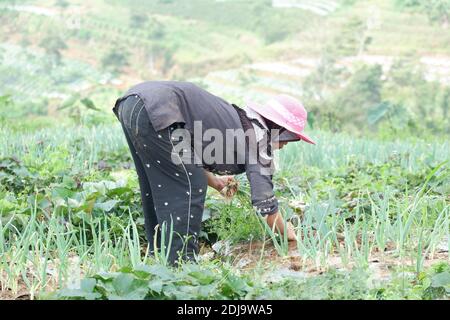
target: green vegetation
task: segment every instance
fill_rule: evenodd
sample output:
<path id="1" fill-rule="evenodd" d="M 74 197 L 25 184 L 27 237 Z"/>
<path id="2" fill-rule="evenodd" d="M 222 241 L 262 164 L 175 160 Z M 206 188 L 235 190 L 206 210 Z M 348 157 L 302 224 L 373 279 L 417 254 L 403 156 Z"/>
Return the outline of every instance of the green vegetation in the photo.
<path id="1" fill-rule="evenodd" d="M 131 161 L 118 126 L 49 128 L 25 134 L 3 129 L 2 136 L 7 137 L 2 146 L 1 177 L 2 200 L 0 204 L 2 236 L 2 283 L 9 288 L 18 288 L 23 274 L 33 271 L 26 284 L 33 296 L 50 283 L 49 290 L 67 284 L 67 277 L 74 265 L 80 270 L 78 275 L 121 269 L 125 266 L 135 268 L 142 264 L 155 265 L 154 259 L 145 254 L 146 249 L 137 180 L 131 165 Z M 365 139 L 354 140 L 348 136 L 316 132 L 319 141 L 327 141 L 308 151 L 291 146 L 281 154 L 284 165 L 276 178 L 277 191 L 285 216 L 294 220 L 300 213 L 298 232 L 302 239 L 297 245 L 305 271 L 312 265 L 317 269 L 328 268 L 328 261 L 337 257 L 342 261 L 341 268 L 366 270 L 375 258 L 388 264 L 399 259 L 407 264 L 400 272 L 413 271 L 420 277 L 430 259 L 439 259 L 443 241 L 449 234 L 449 212 L 448 199 L 450 174 L 447 164 L 441 163 L 449 157 L 449 143 L 393 142 L 389 143 Z M 213 192 L 208 199 L 203 234 L 205 243 L 213 243 L 218 240 L 229 241 L 231 245 L 249 241 L 256 243 L 263 241 L 268 251 L 276 241 L 282 247 L 284 241 L 272 237 L 256 219 L 247 196 L 248 186 L 244 183 L 239 196 L 230 204 L 222 203 Z M 88 289 L 97 294 L 82 297 L 106 297 L 129 294 L 157 298 L 177 296 L 179 288 L 160 293 L 120 291 L 96 291 L 91 280 Z M 221 268 L 222 263 L 228 263 L 230 268 L 238 262 L 231 256 L 216 254 L 216 258 L 203 262 L 200 268 Z M 188 297 L 231 297 L 222 293 L 215 283 L 221 274 L 214 274 L 208 282 L 211 286 L 203 296 L 183 296 Z M 308 291 L 301 292 L 285 290 L 287 298 L 307 297 Z M 276 266 L 276 260 L 262 261 L 259 267 L 268 270 Z M 120 274 L 103 276 L 101 272 L 97 281 L 110 281 Z M 80 292 L 63 291 L 60 296 L 77 297 Z M 333 286 L 333 276 L 326 276 L 324 285 Z M 149 275 L 142 273 L 138 282 L 149 281 Z M 202 279 L 193 279 L 189 286 L 198 286 Z M 253 297 L 245 290 L 236 297 Z M 239 276 L 246 283 L 250 271 Z M 420 297 L 404 291 L 404 298 Z M 68 129 L 72 133 L 69 138 L 61 133 Z M 298 202 L 311 204 L 302 210 Z M 19 160 L 5 155 L 21 155 Z M 326 297 L 339 297 L 330 291 Z M 253 286 L 264 285 L 262 280 Z M 49 262 L 41 265 L 41 258 Z M 55 280 L 50 274 L 59 274 Z M 286 287 L 292 286 L 286 278 Z M 390 287 L 384 290 L 401 290 Z M 409 283 L 416 281 L 409 276 Z"/>
<path id="2" fill-rule="evenodd" d="M 450 232 L 450 119 L 450 55 L 448 26 L 449 1 L 369 1 L 325 1 L 320 9 L 310 1 L 297 0 L 301 8 L 274 8 L 269 1 L 144 1 L 94 0 L 87 6 L 80 0 L 5 2 L 0 5 L 2 28 L 0 35 L 0 257 L 0 298 L 65 299 L 446 299 L 450 298 L 449 236 Z M 127 87 L 145 79 L 171 79 L 192 81 L 235 104 L 242 105 L 246 98 L 262 101 L 272 94 L 287 93 L 302 99 L 309 112 L 309 132 L 318 142 L 317 146 L 290 145 L 280 152 L 279 170 L 273 178 L 283 217 L 295 224 L 299 240 L 296 244 L 274 234 L 254 213 L 249 198 L 249 186 L 244 176 L 237 177 L 241 186 L 237 197 L 226 203 L 217 192 L 209 190 L 203 219 L 200 264 L 183 264 L 176 268 L 166 266 L 163 252 L 151 256 L 147 249 L 137 179 L 123 133 L 111 111 L 114 101 Z"/>
<path id="3" fill-rule="evenodd" d="M 429 1 L 423 0 L 397 0 L 398 5 L 408 8 L 414 8 L 419 10 L 427 14 L 431 22 L 442 24 L 445 28 L 449 28 L 450 18 L 450 1 L 446 0 L 433 0 Z"/>
<path id="4" fill-rule="evenodd" d="M 79 289 L 73 290 L 62 290 L 54 297 L 66 299 L 204 299 L 302 299 L 401 299 L 406 297 L 420 299 L 441 299 L 449 292 L 450 276 L 448 264 L 439 264 L 426 273 L 420 274 L 420 280 L 415 283 L 409 279 L 403 279 L 403 289 L 392 285 L 382 288 L 372 284 L 367 279 L 367 274 L 361 270 L 357 270 L 350 272 L 341 272 L 333 270 L 326 274 L 312 278 L 298 279 L 290 279 L 275 283 L 254 282 L 247 276 L 237 276 L 232 269 L 226 269 L 223 265 L 203 267 L 195 265 L 184 265 L 182 269 L 175 272 L 163 266 L 139 266 L 134 269 L 125 268 L 116 273 L 100 274 L 88 279 L 84 279 Z"/>

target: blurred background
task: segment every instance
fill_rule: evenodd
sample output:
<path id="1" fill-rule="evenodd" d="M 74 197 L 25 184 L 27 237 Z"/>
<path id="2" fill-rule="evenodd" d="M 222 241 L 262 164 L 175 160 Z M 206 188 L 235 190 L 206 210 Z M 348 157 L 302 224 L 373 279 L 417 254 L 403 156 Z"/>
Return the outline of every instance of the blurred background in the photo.
<path id="1" fill-rule="evenodd" d="M 358 135 L 373 135 L 379 138 L 448 138 L 450 94 L 450 0 L 174 0 L 95 0 L 91 1 L 71 0 L 8 1 L 0 0 L 0 124 L 14 131 L 28 130 L 69 125 L 95 126 L 115 121 L 111 109 L 116 98 L 131 85 L 146 80 L 185 80 L 194 82 L 213 93 L 239 105 L 247 98 L 263 101 L 272 94 L 286 93 L 301 99 L 310 112 L 309 130 L 344 131 Z"/>

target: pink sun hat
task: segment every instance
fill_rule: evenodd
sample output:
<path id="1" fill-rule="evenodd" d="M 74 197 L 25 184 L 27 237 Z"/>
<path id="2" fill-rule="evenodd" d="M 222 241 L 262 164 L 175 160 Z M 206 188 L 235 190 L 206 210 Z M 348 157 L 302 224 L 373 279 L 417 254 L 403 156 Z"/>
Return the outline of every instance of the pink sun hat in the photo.
<path id="1" fill-rule="evenodd" d="M 261 104 L 251 101 L 247 101 L 246 103 L 248 107 L 263 117 L 271 121 L 293 133 L 300 139 L 314 145 L 315 142 L 302 133 L 307 123 L 307 112 L 302 103 L 293 97 L 285 94 L 280 94 L 267 101 L 265 104 Z"/>

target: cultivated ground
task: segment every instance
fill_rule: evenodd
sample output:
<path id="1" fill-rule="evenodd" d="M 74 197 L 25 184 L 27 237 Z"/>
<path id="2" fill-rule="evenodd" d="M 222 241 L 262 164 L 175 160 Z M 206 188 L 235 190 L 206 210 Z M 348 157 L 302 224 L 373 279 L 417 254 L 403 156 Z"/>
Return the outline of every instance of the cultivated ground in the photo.
<path id="1" fill-rule="evenodd" d="M 450 36 L 443 26 L 430 23 L 424 13 L 397 7 L 393 1 L 274 1 L 270 7 L 257 1 L 239 2 L 165 1 L 67 1 L 24 1 L 19 5 L 6 0 L 0 7 L 3 26 L 0 35 L 0 289 L 1 299 L 118 299 L 122 298 L 191 299 L 448 299 L 450 290 L 449 240 L 450 226 L 450 148 L 445 119 L 445 88 L 450 84 Z M 240 106 L 249 97 L 261 101 L 274 93 L 287 93 L 306 100 L 305 91 L 332 84 L 339 98 L 322 101 L 310 100 L 316 120 L 307 130 L 319 143 L 315 146 L 294 143 L 282 151 L 274 180 L 282 214 L 296 226 L 298 242 L 290 242 L 273 234 L 254 212 L 249 201 L 249 187 L 244 176 L 238 176 L 240 191 L 230 203 L 210 189 L 203 218 L 202 246 L 199 265 L 186 264 L 177 269 L 167 268 L 163 251 L 158 256 L 148 256 L 137 179 L 121 129 L 110 111 L 114 101 L 128 86 L 145 79 L 187 79 Z M 322 125 L 339 121 L 320 111 L 346 101 L 346 87 L 335 79 L 344 80 L 369 93 L 361 98 L 354 91 L 345 107 L 335 112 L 349 114 L 342 128 Z M 399 104 L 377 126 L 366 121 L 368 109 L 363 104 L 370 100 L 393 100 Z M 423 69 L 424 81 L 408 82 L 414 73 L 398 73 L 398 60 Z M 400 121 L 409 125 L 389 130 L 401 105 L 415 116 Z M 380 88 L 371 73 L 358 78 L 360 67 L 381 66 Z M 350 134 L 345 131 L 346 125 L 361 119 Z M 334 60 L 331 67 L 324 63 L 332 51 Z M 344 78 L 334 78 L 333 71 L 343 70 Z M 420 127 L 424 119 L 436 126 Z"/>

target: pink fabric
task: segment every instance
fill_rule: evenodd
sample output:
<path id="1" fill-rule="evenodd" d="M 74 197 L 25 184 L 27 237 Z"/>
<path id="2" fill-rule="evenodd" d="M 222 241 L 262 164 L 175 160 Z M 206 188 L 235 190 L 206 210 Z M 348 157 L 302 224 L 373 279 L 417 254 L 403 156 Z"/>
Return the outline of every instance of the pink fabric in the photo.
<path id="1" fill-rule="evenodd" d="M 279 125 L 296 134 L 300 139 L 312 144 L 316 143 L 306 135 L 302 133 L 307 123 L 307 112 L 301 102 L 294 98 L 285 94 L 278 95 L 268 101 L 264 104 L 260 104 L 252 101 L 247 101 L 247 106 L 251 109 L 259 114 L 263 117 Z"/>

